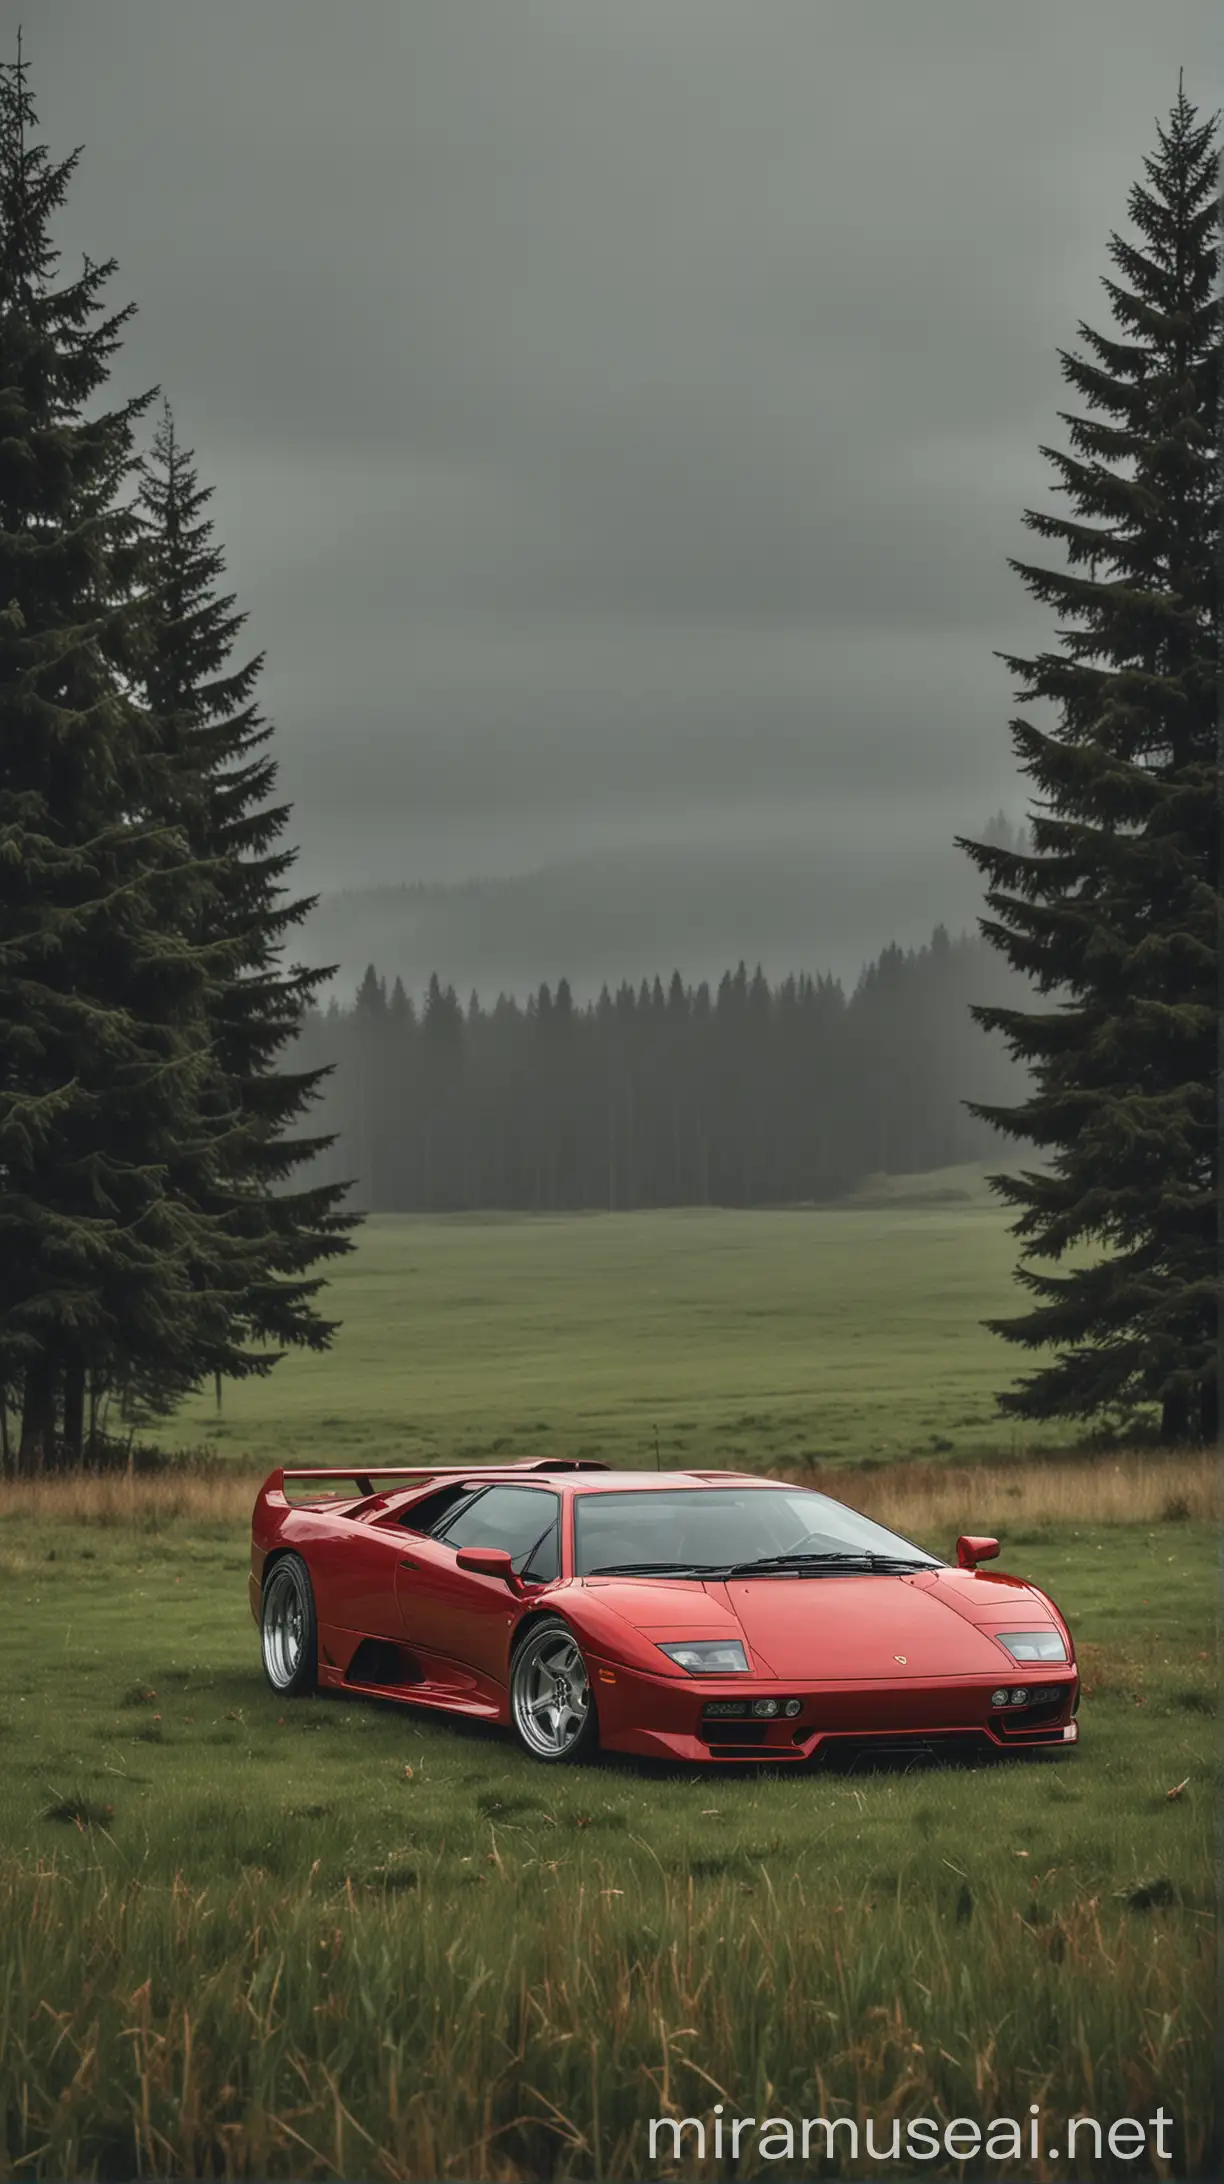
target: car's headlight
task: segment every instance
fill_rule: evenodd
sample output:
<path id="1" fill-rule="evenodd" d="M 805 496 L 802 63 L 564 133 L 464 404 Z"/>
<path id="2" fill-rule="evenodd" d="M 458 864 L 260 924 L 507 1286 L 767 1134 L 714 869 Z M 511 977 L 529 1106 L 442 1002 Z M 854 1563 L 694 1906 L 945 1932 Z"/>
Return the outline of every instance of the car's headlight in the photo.
<path id="1" fill-rule="evenodd" d="M 691 1641 L 661 1644 L 658 1649 L 693 1676 L 708 1676 L 749 1672 L 749 1664 L 744 1647 L 740 1641 Z"/>
<path id="2" fill-rule="evenodd" d="M 1047 1628 L 1038 1631 L 1002 1632 L 995 1634 L 1001 1644 L 1019 1661 L 1066 1662 L 1068 1657 L 1062 1636 L 1055 1630 Z"/>

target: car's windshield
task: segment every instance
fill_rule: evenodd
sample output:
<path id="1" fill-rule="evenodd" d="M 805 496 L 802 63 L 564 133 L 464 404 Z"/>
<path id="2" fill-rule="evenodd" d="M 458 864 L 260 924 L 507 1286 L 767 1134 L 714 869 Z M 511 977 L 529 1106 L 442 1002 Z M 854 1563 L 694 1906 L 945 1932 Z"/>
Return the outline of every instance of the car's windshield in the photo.
<path id="1" fill-rule="evenodd" d="M 719 1488 L 608 1490 L 578 1494 L 575 1501 L 575 1575 L 653 1567 L 662 1574 L 669 1563 L 679 1572 L 742 1566 L 779 1557 L 848 1557 L 866 1562 L 871 1557 L 912 1565 L 939 1566 L 910 1542 L 825 1495 L 799 1488 Z"/>

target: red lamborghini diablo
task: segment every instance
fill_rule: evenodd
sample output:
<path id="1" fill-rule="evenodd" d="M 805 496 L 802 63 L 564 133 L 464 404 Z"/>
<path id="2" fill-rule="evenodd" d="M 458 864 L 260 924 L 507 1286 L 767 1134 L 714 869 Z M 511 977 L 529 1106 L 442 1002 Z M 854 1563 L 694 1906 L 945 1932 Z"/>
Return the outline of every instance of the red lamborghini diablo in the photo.
<path id="1" fill-rule="evenodd" d="M 559 1763 L 605 1749 L 676 1760 L 799 1762 L 839 1748 L 1014 1750 L 1075 1744 L 1078 1682 L 1072 1638 L 1054 1603 L 1028 1582 L 975 1567 L 998 1554 L 997 1540 L 964 1536 L 952 1567 L 821 1492 L 736 1472 L 632 1473 L 585 1463 L 532 1463 L 474 1473 L 456 1468 L 377 1473 L 273 1471 L 253 1512 L 250 1597 L 269 1683 L 285 1697 L 320 1688 L 350 1691 L 508 1725 L 530 1756 Z"/>

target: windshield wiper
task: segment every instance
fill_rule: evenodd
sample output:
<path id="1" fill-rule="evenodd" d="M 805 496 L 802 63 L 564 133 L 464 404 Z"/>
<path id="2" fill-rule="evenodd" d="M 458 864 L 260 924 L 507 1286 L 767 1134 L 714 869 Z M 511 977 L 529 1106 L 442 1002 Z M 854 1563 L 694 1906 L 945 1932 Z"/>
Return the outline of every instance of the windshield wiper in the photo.
<path id="1" fill-rule="evenodd" d="M 652 1562 L 625 1562 L 609 1565 L 598 1566 L 580 1574 L 587 1575 L 681 1575 L 689 1577 L 704 1577 L 714 1574 L 721 1574 L 723 1566 L 695 1565 L 678 1561 L 656 1561 Z"/>
<path id="2" fill-rule="evenodd" d="M 765 1556 L 731 1565 L 730 1574 L 743 1574 L 747 1572 L 828 1567 L 840 1567 L 850 1564 L 860 1567 L 870 1567 L 870 1558 L 866 1551 L 806 1552 L 801 1551 Z"/>
<path id="3" fill-rule="evenodd" d="M 598 1566 L 581 1574 L 585 1576 L 602 1575 L 642 1576 L 668 1575 L 688 1578 L 724 1580 L 733 1576 L 774 1573 L 799 1575 L 848 1569 L 891 1574 L 934 1567 L 933 1563 L 894 1557 L 866 1550 L 830 1552 L 800 1552 L 767 1556 L 742 1562 L 698 1565 L 676 1561 L 628 1562 Z"/>
<path id="4" fill-rule="evenodd" d="M 807 1570 L 842 1569 L 850 1567 L 889 1574 L 932 1567 L 924 1561 L 904 1559 L 866 1550 L 833 1552 L 801 1552 L 763 1557 L 731 1566 L 728 1575 L 793 1571 L 800 1575 Z"/>

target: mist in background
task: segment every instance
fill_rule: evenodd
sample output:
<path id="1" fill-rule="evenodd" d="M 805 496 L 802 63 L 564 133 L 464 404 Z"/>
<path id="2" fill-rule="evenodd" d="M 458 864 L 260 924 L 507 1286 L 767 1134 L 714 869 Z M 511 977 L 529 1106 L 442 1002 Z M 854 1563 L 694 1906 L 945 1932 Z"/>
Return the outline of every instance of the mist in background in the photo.
<path id="1" fill-rule="evenodd" d="M 528 995 L 540 982 L 566 978 L 579 997 L 595 997 L 600 987 L 682 970 L 687 979 L 715 981 L 741 958 L 776 979 L 795 969 L 829 973 L 851 988 L 864 967 L 898 936 L 913 946 L 944 922 L 955 932 L 972 929 L 982 901 L 976 875 L 950 843 L 929 846 L 904 840 L 869 854 L 854 840 L 830 840 L 818 849 L 783 837 L 771 843 L 644 845 L 589 851 L 512 878 L 346 892 L 324 897 L 305 929 L 313 959 L 338 966 L 331 991 L 349 1000 L 371 962 L 419 997 L 436 969 L 463 993 Z M 978 833 L 997 836 L 1009 830 L 997 819 Z"/>

